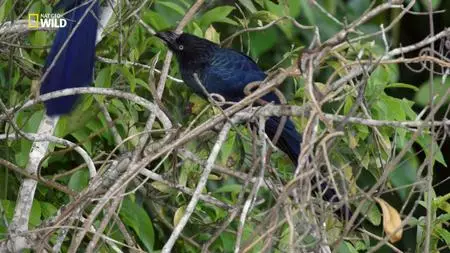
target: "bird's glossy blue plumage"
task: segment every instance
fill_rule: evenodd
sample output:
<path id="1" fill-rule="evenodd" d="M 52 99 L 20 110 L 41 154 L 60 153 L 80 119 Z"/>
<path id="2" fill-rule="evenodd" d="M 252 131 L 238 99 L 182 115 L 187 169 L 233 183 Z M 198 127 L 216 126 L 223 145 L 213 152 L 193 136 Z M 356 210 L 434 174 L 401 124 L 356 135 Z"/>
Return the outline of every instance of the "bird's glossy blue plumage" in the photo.
<path id="1" fill-rule="evenodd" d="M 98 1 L 93 2 L 86 2 L 79 0 L 62 0 L 58 5 L 65 8 L 68 13 L 64 16 L 67 21 L 67 26 L 58 30 L 44 67 L 44 73 L 48 72 L 41 84 L 41 94 L 47 93 L 68 88 L 83 87 L 92 83 L 93 79 L 93 74 L 95 51 L 95 44 L 97 28 L 97 17 L 99 6 Z M 47 115 L 60 115 L 68 113 L 72 110 L 78 97 L 77 95 L 55 98 L 46 102 L 45 103 Z"/>
<path id="2" fill-rule="evenodd" d="M 256 81 L 263 81 L 266 77 L 266 75 L 251 58 L 231 49 L 220 48 L 216 48 L 212 58 L 202 74 L 202 82 L 209 93 L 216 93 L 221 95 L 227 100 L 237 102 L 241 100 L 245 97 L 244 90 L 245 86 L 250 83 Z M 283 151 L 289 156 L 294 163 L 297 163 L 297 159 L 300 151 L 301 137 L 291 120 L 287 120 L 280 137 L 276 144 Z M 280 117 L 270 117 L 266 123 L 265 131 L 272 140 L 280 122 Z M 263 97 L 264 101 L 279 103 L 278 99 L 272 92 Z"/>
<path id="3" fill-rule="evenodd" d="M 211 93 L 215 93 L 220 94 L 230 101 L 238 101 L 245 97 L 243 90 L 248 83 L 255 81 L 261 81 L 266 78 L 266 74 L 262 71 L 259 68 L 249 57 L 230 49 L 217 48 L 207 67 L 204 70 L 202 81 L 207 90 Z"/>
<path id="4" fill-rule="evenodd" d="M 236 102 L 241 100 L 245 97 L 244 90 L 247 84 L 256 81 L 263 81 L 267 76 L 251 58 L 241 53 L 231 49 L 221 48 L 216 44 L 189 34 L 183 34 L 179 36 L 169 32 L 157 34 L 166 41 L 169 47 L 175 54 L 178 60 L 183 80 L 198 94 L 204 96 L 203 92 L 193 74 L 197 74 L 198 78 L 209 93 L 216 93 L 221 95 L 228 101 L 232 101 Z M 292 161 L 296 164 L 300 151 L 301 137 L 291 120 L 287 120 L 276 145 L 290 157 Z M 270 117 L 266 123 L 265 131 L 271 140 L 275 135 L 280 121 L 280 117 Z M 272 92 L 263 97 L 264 101 L 279 103 L 279 100 Z"/>

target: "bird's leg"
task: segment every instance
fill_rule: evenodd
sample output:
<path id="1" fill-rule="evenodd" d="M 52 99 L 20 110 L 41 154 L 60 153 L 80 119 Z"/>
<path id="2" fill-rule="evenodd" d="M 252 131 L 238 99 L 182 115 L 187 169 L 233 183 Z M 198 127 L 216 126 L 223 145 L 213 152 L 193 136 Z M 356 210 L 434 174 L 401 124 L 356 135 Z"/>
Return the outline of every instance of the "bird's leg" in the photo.
<path id="1" fill-rule="evenodd" d="M 216 98 L 214 97 L 219 98 L 220 102 L 222 102 L 222 103 L 226 101 L 220 94 L 210 94 L 203 85 L 200 80 L 197 73 L 193 73 L 193 76 L 195 80 L 210 103 L 220 108 L 222 108 L 217 103 L 218 101 L 214 99 Z"/>
<path id="2" fill-rule="evenodd" d="M 201 82 L 199 78 L 197 73 L 193 73 L 193 76 L 197 83 L 201 88 L 203 92 L 208 99 L 209 102 L 214 106 L 219 109 L 220 112 L 226 117 L 228 122 L 232 122 L 230 118 L 227 116 L 222 108 L 217 102 L 211 94 L 209 93 L 208 92 Z M 219 94 L 215 94 L 216 97 L 220 97 L 222 101 L 223 102 L 227 101 L 220 95 Z"/>

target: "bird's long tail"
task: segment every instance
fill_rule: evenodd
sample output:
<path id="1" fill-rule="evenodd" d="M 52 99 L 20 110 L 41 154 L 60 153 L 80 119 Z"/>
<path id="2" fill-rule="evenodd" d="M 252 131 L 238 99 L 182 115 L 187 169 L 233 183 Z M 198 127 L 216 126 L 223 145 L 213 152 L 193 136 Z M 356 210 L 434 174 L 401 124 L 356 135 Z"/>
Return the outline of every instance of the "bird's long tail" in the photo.
<path id="1" fill-rule="evenodd" d="M 296 129 L 292 121 L 288 119 L 286 122 L 282 132 L 276 144 L 276 146 L 289 156 L 295 166 L 297 166 L 300 153 L 302 138 Z M 340 200 L 337 195 L 336 190 L 331 187 L 330 188 L 326 182 L 324 182 L 317 184 L 317 178 L 313 176 L 312 183 L 315 187 L 315 191 L 322 195 L 323 199 L 330 202 L 339 202 Z M 267 135 L 271 140 L 275 136 L 277 129 L 280 123 L 281 119 L 280 117 L 270 117 L 266 122 L 265 130 Z M 345 205 L 336 211 L 339 216 L 350 217 L 351 213 L 349 206 Z"/>
<path id="2" fill-rule="evenodd" d="M 286 154 L 287 154 L 294 164 L 297 165 L 297 161 L 300 153 L 300 146 L 302 141 L 302 137 L 295 128 L 294 124 L 291 120 L 287 119 L 284 126 L 283 130 L 276 143 L 276 146 L 282 150 Z M 278 127 L 280 123 L 281 119 L 280 117 L 271 117 L 266 120 L 265 130 L 268 137 L 272 140 L 276 133 Z"/>
<path id="3" fill-rule="evenodd" d="M 43 94 L 68 88 L 83 87 L 92 83 L 93 79 L 93 74 L 95 51 L 95 45 L 98 22 L 98 17 L 99 4 L 97 0 L 93 3 L 89 1 L 79 6 L 80 0 L 76 0 L 73 4 L 69 13 L 64 16 L 67 22 L 66 27 L 60 28 L 57 33 L 44 67 L 44 78 L 41 85 L 40 93 Z M 60 115 L 69 113 L 73 108 L 78 96 L 72 95 L 49 100 L 45 102 L 46 111 L 48 115 Z"/>

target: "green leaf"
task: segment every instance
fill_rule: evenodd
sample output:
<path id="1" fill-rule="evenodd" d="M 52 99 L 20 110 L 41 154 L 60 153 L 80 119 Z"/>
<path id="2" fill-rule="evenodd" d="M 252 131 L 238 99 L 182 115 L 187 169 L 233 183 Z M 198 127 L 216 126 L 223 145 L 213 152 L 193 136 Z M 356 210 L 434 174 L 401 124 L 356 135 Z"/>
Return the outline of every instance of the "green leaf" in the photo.
<path id="1" fill-rule="evenodd" d="M 29 220 L 29 225 L 30 223 L 31 227 L 34 227 L 38 226 L 41 222 L 41 206 L 38 200 L 33 200 L 33 202 L 31 210 Z"/>
<path id="2" fill-rule="evenodd" d="M 306 1 L 292 0 L 289 0 L 284 2 L 287 2 L 287 6 L 285 6 L 285 9 L 287 9 L 290 16 L 295 18 L 298 17 L 302 9 L 303 9 L 306 7 L 302 4 Z M 309 8 L 309 5 L 308 7 L 306 10 L 310 9 Z M 312 11 L 311 13 L 313 13 Z M 312 18 L 314 18 L 313 16 Z"/>
<path id="3" fill-rule="evenodd" d="M 189 160 L 185 160 L 183 165 L 180 170 L 180 173 L 178 179 L 178 184 L 185 186 L 187 185 L 187 182 L 189 178 L 190 171 L 192 170 L 192 166 L 196 166 Z"/>
<path id="4" fill-rule="evenodd" d="M 35 133 L 39 127 L 44 112 L 42 110 L 40 111 L 32 112 L 30 116 L 30 112 L 24 111 L 19 112 L 17 118 L 17 124 L 24 132 Z M 15 153 L 15 161 L 19 167 L 26 167 L 29 157 L 29 153 L 32 145 L 32 142 L 23 138 L 19 140 L 20 142 L 20 152 Z"/>
<path id="5" fill-rule="evenodd" d="M 450 203 L 449 203 L 445 201 L 443 201 L 436 203 L 435 201 L 435 206 L 436 206 L 440 209 L 446 212 L 450 213 Z"/>
<path id="6" fill-rule="evenodd" d="M 75 110 L 71 113 L 60 118 L 58 125 L 55 132 L 55 136 L 62 137 L 66 136 L 67 134 L 71 134 L 78 131 L 82 131 L 86 124 L 92 120 L 97 118 L 97 114 L 99 110 L 97 105 L 93 102 L 94 96 L 82 96 L 79 107 L 82 109 Z M 90 141 L 89 143 L 83 143 L 83 147 L 87 149 L 88 153 L 91 149 Z M 88 136 L 89 133 L 84 133 Z"/>
<path id="7" fill-rule="evenodd" d="M 57 210 L 58 210 L 53 204 L 46 202 L 40 202 L 42 212 L 42 216 L 45 218 L 48 218 L 56 214 Z"/>
<path id="8" fill-rule="evenodd" d="M 3 2 L 0 6 L 0 22 L 6 21 L 8 17 L 8 15 L 10 15 L 11 10 L 13 6 L 14 1 L 12 0 L 5 0 L 7 1 L 3 1 Z"/>
<path id="9" fill-rule="evenodd" d="M 443 228 L 439 227 L 435 227 L 434 229 L 434 233 L 435 231 L 444 242 L 445 240 L 446 245 L 450 245 L 450 232 L 447 230 Z"/>
<path id="10" fill-rule="evenodd" d="M 450 193 L 445 194 L 447 195 L 437 197 L 433 199 L 433 205 L 440 209 L 445 211 L 446 213 L 450 214 L 450 204 L 448 201 L 450 198 Z"/>
<path id="11" fill-rule="evenodd" d="M 256 8 L 253 4 L 251 0 L 239 0 L 239 1 L 246 9 L 252 13 L 256 12 Z"/>
<path id="12" fill-rule="evenodd" d="M 420 91 L 418 90 L 420 89 L 415 86 L 410 84 L 402 83 L 391 83 L 393 84 L 389 84 L 386 88 L 405 88 L 413 90 L 417 92 L 418 91 Z"/>
<path id="13" fill-rule="evenodd" d="M 235 7 L 229 6 L 220 6 L 208 11 L 200 18 L 198 20 L 199 23 L 202 28 L 206 28 L 207 27 L 211 24 L 217 22 L 227 23 L 233 25 L 238 25 L 236 22 L 226 17 L 235 9 Z"/>
<path id="14" fill-rule="evenodd" d="M 241 191 L 242 189 L 242 185 L 236 184 L 227 184 L 214 191 L 216 193 L 228 193 L 226 192 L 233 193 L 237 193 Z"/>
<path id="15" fill-rule="evenodd" d="M 149 87 L 148 83 L 143 80 L 139 78 L 136 78 L 135 80 L 137 85 L 138 85 L 144 88 L 149 92 L 151 92 L 150 88 Z"/>
<path id="16" fill-rule="evenodd" d="M 146 34 L 144 30 L 141 26 L 136 26 L 131 32 L 127 39 L 128 43 L 128 46 L 131 48 L 129 56 L 131 61 L 137 61 L 139 58 L 141 54 L 145 49 L 145 44 Z"/>
<path id="17" fill-rule="evenodd" d="M 69 188 L 75 191 L 79 192 L 86 187 L 87 187 L 89 179 L 89 173 L 87 169 L 83 169 L 75 172 L 70 178 L 68 185 Z"/>
<path id="18" fill-rule="evenodd" d="M 350 111 L 353 105 L 353 98 L 350 96 L 346 96 L 344 103 L 343 111 L 344 115 L 348 115 L 348 114 Z"/>
<path id="19" fill-rule="evenodd" d="M 335 13 L 336 15 L 336 10 L 339 3 L 338 1 L 334 0 L 325 0 L 324 6 L 326 10 L 330 13 L 334 15 Z"/>
<path id="20" fill-rule="evenodd" d="M 123 67 L 119 68 L 120 71 L 124 76 L 127 81 L 127 83 L 130 87 L 131 92 L 134 92 L 136 87 L 136 83 L 134 74 L 131 73 L 129 69 L 125 66 L 121 66 Z"/>
<path id="21" fill-rule="evenodd" d="M 74 110 L 77 114 L 82 113 L 83 118 L 87 118 L 85 114 L 83 114 L 88 112 L 94 114 L 99 111 L 93 110 L 94 108 L 98 108 L 96 102 L 95 104 L 95 99 L 93 95 L 82 96 L 82 101 L 80 104 L 79 108 L 82 108 L 79 110 Z M 80 119 L 73 115 L 75 113 L 71 113 L 73 114 L 71 115 L 66 115 L 71 118 L 75 118 Z M 102 98 L 97 98 L 100 100 L 98 101 L 103 101 Z M 100 96 L 98 97 L 102 97 L 104 96 Z M 87 114 L 90 116 L 93 116 L 91 115 Z"/>
<path id="22" fill-rule="evenodd" d="M 359 252 L 360 251 L 366 252 L 368 248 L 366 244 L 362 241 L 353 241 L 353 245 L 355 249 Z"/>
<path id="23" fill-rule="evenodd" d="M 236 138 L 236 134 L 233 130 L 229 135 L 226 141 L 222 147 L 220 151 L 220 161 L 222 165 L 226 165 L 229 157 L 234 153 L 236 152 L 236 148 L 235 144 Z"/>
<path id="24" fill-rule="evenodd" d="M 119 214 L 124 223 L 132 228 L 144 245 L 148 252 L 153 252 L 154 242 L 155 238 L 153 226 L 152 222 L 147 213 L 142 207 L 133 202 L 130 197 L 127 197 L 123 200 L 121 209 Z"/>
<path id="25" fill-rule="evenodd" d="M 381 224 L 381 213 L 377 205 L 373 202 L 365 201 L 362 207 L 361 213 L 367 214 L 367 217 L 370 222 L 374 225 L 377 226 Z"/>
<path id="26" fill-rule="evenodd" d="M 430 153 L 431 143 L 431 137 L 428 135 L 422 135 L 417 138 L 417 142 L 422 148 L 425 152 L 426 156 L 429 157 Z M 447 167 L 445 160 L 441 151 L 439 148 L 439 145 L 435 142 L 433 142 L 434 157 L 433 158 L 440 163 L 446 167 Z"/>
<path id="27" fill-rule="evenodd" d="M 37 47 L 42 47 L 47 46 L 47 42 L 48 32 L 44 31 L 36 31 L 34 32 L 33 33 L 31 37 L 30 35 L 30 41 L 32 45 L 32 46 Z"/>
<path id="28" fill-rule="evenodd" d="M 109 67 L 105 67 L 99 71 L 95 80 L 95 87 L 110 88 L 111 86 L 112 81 L 111 80 L 112 75 L 111 72 L 111 68 Z"/>
<path id="29" fill-rule="evenodd" d="M 8 221 L 11 221 L 14 215 L 15 202 L 13 201 L 2 199 L 1 202 L 2 206 L 4 210 L 4 214 L 1 215 L 5 215 Z"/>
<path id="30" fill-rule="evenodd" d="M 278 19 L 280 17 L 275 14 L 271 12 L 267 11 L 258 11 L 254 13 L 253 13 L 251 17 L 250 18 L 251 20 L 256 22 L 260 21 L 263 23 L 261 24 L 266 24 Z"/>
<path id="31" fill-rule="evenodd" d="M 436 220 L 436 222 L 442 223 L 447 222 L 450 220 L 450 211 L 449 213 L 443 214 L 439 216 Z"/>
<path id="32" fill-rule="evenodd" d="M 430 85 L 429 81 L 427 81 L 420 86 L 419 90 L 416 94 L 414 99 L 419 105 L 424 106 L 425 106 L 430 104 Z M 442 80 L 439 78 L 433 78 L 434 92 L 435 101 L 438 102 L 448 89 L 450 89 L 450 78 L 447 78 L 445 83 L 442 84 Z M 446 102 L 447 104 L 450 100 L 450 98 L 449 97 Z"/>
<path id="33" fill-rule="evenodd" d="M 402 109 L 404 110 L 407 117 L 407 119 L 412 120 L 416 120 L 417 116 L 417 114 L 412 108 L 414 104 L 414 102 L 409 100 L 405 98 L 402 99 L 403 103 L 401 105 Z"/>
<path id="34" fill-rule="evenodd" d="M 89 137 L 92 132 L 87 128 L 83 127 L 76 131 L 71 133 L 72 136 L 79 142 L 80 142 L 83 147 L 88 153 L 92 153 L 93 151 L 93 144 L 91 141 L 87 141 Z"/>
<path id="35" fill-rule="evenodd" d="M 381 65 L 376 68 L 371 74 L 369 78 L 367 87 L 366 91 L 366 95 L 371 98 L 377 98 L 380 94 L 384 94 L 384 90 L 388 85 L 390 83 L 394 83 L 398 81 L 399 75 L 398 67 L 395 65 Z"/>
<path id="36" fill-rule="evenodd" d="M 281 17 L 282 16 L 287 16 L 288 14 L 286 8 L 280 4 L 276 4 L 269 0 L 266 0 L 265 3 L 267 10 L 276 15 Z M 293 27 L 291 23 L 278 23 L 277 25 L 289 39 L 293 39 L 292 27 Z M 261 40 L 264 41 L 265 39 Z M 276 40 L 276 35 L 275 38 Z"/>
<path id="37" fill-rule="evenodd" d="M 339 246 L 338 251 L 340 253 L 358 253 L 358 252 L 353 246 L 350 242 L 344 241 L 342 241 Z"/>
<path id="38" fill-rule="evenodd" d="M 235 235 L 231 233 L 227 232 L 224 231 L 224 232 L 220 234 L 220 241 L 221 239 L 223 249 L 231 249 L 232 247 L 235 243 L 236 239 L 235 240 Z M 222 252 L 233 252 L 231 251 L 226 251 L 222 250 Z"/>
<path id="39" fill-rule="evenodd" d="M 306 1 L 299 1 L 301 8 L 302 12 L 301 10 L 302 15 L 304 15 L 309 24 L 316 24 L 316 17 L 315 17 L 313 9 L 312 10 L 310 2 Z"/>
<path id="40" fill-rule="evenodd" d="M 363 140 L 364 140 L 368 137 L 370 132 L 368 126 L 364 125 L 358 125 L 360 124 L 356 125 L 355 124 L 355 129 L 356 127 L 358 133 L 357 135 L 358 139 Z"/>
<path id="41" fill-rule="evenodd" d="M 425 217 L 423 216 L 421 216 L 418 221 L 419 224 L 416 226 L 417 230 L 416 235 L 417 247 L 419 247 L 419 246 L 423 240 L 425 232 L 424 230 Z M 415 250 L 417 251 L 415 252 L 421 252 L 419 251 Z"/>
<path id="42" fill-rule="evenodd" d="M 197 22 L 192 22 L 193 30 L 192 34 L 193 34 L 199 37 L 203 37 L 203 32 L 201 28 Z"/>
<path id="43" fill-rule="evenodd" d="M 150 10 L 146 10 L 142 16 L 142 19 L 147 23 L 151 25 L 156 31 L 165 30 L 171 27 L 171 25 L 166 19 L 164 16 L 156 12 Z"/>
<path id="44" fill-rule="evenodd" d="M 410 191 L 411 191 L 411 187 L 416 181 L 416 172 L 419 165 L 417 157 L 411 153 L 408 153 L 405 158 L 404 161 L 397 166 L 394 171 L 391 172 L 389 176 L 390 181 L 392 184 L 394 189 L 399 189 L 397 190 L 402 200 L 406 200 Z"/>
<path id="45" fill-rule="evenodd" d="M 172 10 L 173 10 L 177 13 L 181 15 L 183 15 L 185 14 L 185 10 L 183 8 L 172 1 L 158 1 L 158 4 L 164 5 L 165 6 Z"/>
<path id="46" fill-rule="evenodd" d="M 277 28 L 272 27 L 272 28 L 267 29 L 257 33 L 251 33 L 249 34 L 251 39 L 251 54 L 255 56 L 255 57 L 259 57 L 259 56 L 273 48 L 273 47 L 277 42 L 277 36 L 279 36 L 279 34 L 276 29 Z"/>
<path id="47" fill-rule="evenodd" d="M 383 94 L 381 97 L 381 101 L 387 106 L 386 120 L 397 120 L 402 121 L 406 120 L 406 116 L 405 112 L 402 108 L 401 104 L 403 103 L 403 100 L 402 100 L 388 96 Z"/>

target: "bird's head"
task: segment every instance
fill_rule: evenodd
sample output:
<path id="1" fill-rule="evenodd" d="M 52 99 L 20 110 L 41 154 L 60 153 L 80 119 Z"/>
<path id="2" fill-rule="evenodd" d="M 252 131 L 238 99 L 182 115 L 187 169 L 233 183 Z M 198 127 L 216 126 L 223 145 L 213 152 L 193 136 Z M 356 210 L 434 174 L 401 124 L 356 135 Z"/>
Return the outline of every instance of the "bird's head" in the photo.
<path id="1" fill-rule="evenodd" d="M 219 47 L 218 45 L 208 40 L 186 33 L 178 34 L 174 32 L 170 31 L 163 31 L 156 33 L 156 36 L 165 42 L 168 47 L 177 57 L 192 56 L 200 57 L 203 55 L 208 54 L 211 50 Z"/>

